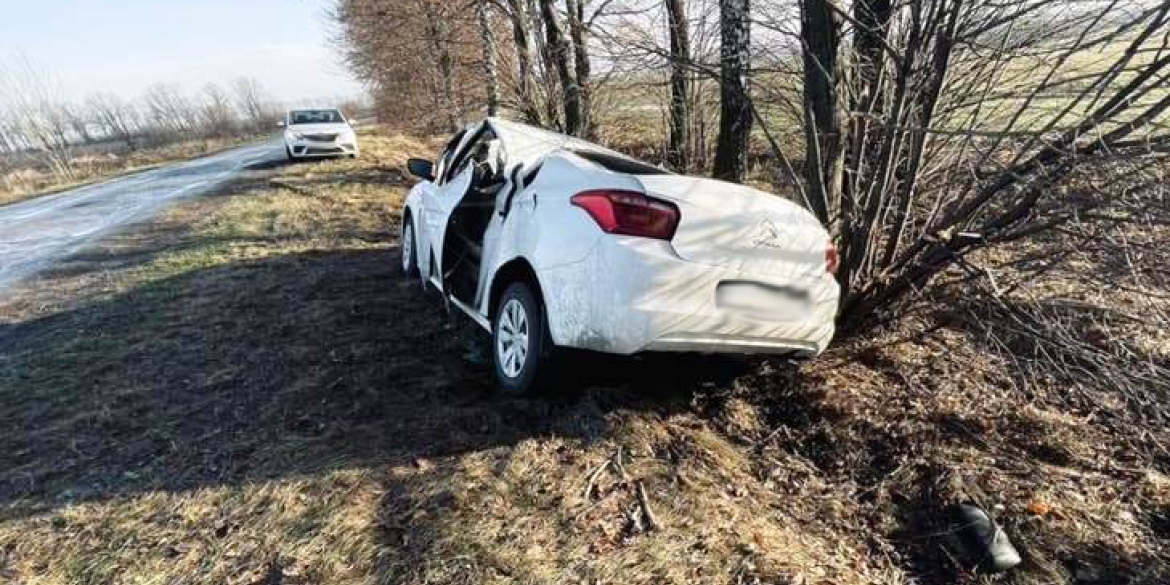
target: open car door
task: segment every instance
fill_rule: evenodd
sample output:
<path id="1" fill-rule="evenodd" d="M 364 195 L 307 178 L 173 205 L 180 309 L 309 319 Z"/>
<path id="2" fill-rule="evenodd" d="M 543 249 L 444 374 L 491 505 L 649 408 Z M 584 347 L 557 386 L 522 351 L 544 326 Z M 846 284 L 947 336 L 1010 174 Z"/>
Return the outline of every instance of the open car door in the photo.
<path id="1" fill-rule="evenodd" d="M 437 264 L 446 219 L 455 205 L 465 192 L 470 181 L 470 175 L 459 176 L 453 165 L 462 145 L 467 137 L 467 130 L 461 130 L 449 141 L 435 163 L 434 178 L 419 183 L 420 197 L 420 215 L 416 223 L 418 231 L 417 240 L 420 244 L 416 257 L 424 276 L 440 274 Z"/>
<path id="2" fill-rule="evenodd" d="M 446 216 L 440 259 L 442 288 L 446 294 L 467 306 L 475 306 L 479 290 L 485 247 L 485 238 L 496 214 L 497 200 L 509 183 L 505 171 L 505 162 L 502 144 L 487 124 L 470 143 L 463 161 L 466 168 L 462 171 L 468 174 L 466 190 Z"/>

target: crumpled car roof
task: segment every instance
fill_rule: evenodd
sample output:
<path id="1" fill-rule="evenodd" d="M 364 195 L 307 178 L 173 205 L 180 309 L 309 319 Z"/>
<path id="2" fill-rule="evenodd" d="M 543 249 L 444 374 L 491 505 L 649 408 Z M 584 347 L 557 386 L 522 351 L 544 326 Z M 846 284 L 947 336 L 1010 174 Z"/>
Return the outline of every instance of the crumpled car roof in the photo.
<path id="1" fill-rule="evenodd" d="M 503 144 L 503 149 L 509 165 L 522 164 L 526 166 L 539 161 L 549 154 L 560 150 L 571 151 L 590 151 L 625 159 L 645 165 L 654 166 L 627 155 L 582 139 L 496 117 L 489 117 L 484 122 L 490 125 Z"/>

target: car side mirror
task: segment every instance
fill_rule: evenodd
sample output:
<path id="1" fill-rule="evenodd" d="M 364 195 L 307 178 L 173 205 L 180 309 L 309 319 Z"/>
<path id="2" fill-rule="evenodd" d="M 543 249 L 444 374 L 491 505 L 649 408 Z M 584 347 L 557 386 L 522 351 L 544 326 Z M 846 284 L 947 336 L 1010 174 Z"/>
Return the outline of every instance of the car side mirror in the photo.
<path id="1" fill-rule="evenodd" d="M 286 124 L 283 120 L 276 122 L 276 126 L 279 128 L 283 128 L 287 125 Z"/>
<path id="2" fill-rule="evenodd" d="M 433 164 L 430 160 L 415 158 L 410 158 L 407 164 L 409 172 L 416 177 L 428 181 L 434 181 L 433 168 Z"/>

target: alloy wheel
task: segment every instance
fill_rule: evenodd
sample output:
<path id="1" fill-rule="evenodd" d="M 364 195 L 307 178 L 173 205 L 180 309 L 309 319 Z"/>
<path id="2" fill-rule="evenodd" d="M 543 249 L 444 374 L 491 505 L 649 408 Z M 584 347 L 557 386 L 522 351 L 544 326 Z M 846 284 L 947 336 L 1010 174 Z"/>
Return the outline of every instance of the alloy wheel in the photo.
<path id="1" fill-rule="evenodd" d="M 522 303 L 516 299 L 510 299 L 505 305 L 500 315 L 499 330 L 496 350 L 499 363 L 504 374 L 510 378 L 517 378 L 523 370 L 529 350 L 529 324 L 527 315 Z"/>
<path id="2" fill-rule="evenodd" d="M 413 258 L 413 229 L 412 224 L 408 221 L 404 228 L 401 240 L 402 264 L 403 273 L 411 273 Z"/>

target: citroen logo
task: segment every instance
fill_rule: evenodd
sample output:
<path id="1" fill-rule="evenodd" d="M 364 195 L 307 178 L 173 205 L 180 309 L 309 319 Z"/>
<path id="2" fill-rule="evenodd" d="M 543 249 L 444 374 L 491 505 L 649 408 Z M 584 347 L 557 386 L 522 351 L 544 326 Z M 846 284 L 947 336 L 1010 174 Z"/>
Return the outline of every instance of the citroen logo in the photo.
<path id="1" fill-rule="evenodd" d="M 754 236 L 751 241 L 752 246 L 758 248 L 783 248 L 783 232 L 770 220 L 765 219 L 757 225 Z"/>

